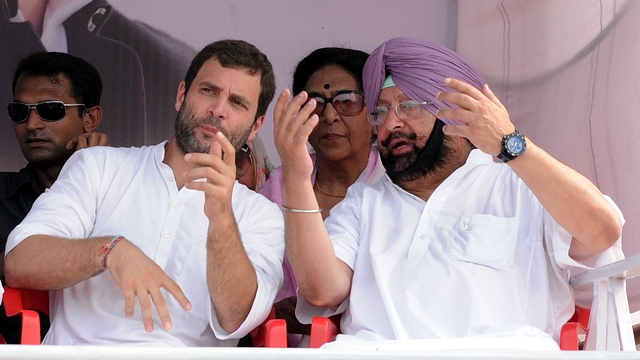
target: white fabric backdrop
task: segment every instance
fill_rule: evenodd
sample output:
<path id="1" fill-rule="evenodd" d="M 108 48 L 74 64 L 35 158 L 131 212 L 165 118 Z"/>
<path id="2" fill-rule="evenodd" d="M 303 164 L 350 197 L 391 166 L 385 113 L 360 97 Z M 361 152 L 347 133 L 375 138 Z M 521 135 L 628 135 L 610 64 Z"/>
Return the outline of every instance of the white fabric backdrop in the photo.
<path id="1" fill-rule="evenodd" d="M 623 248 L 627 256 L 640 252 L 640 224 L 637 220 L 640 213 L 637 197 L 640 193 L 640 157 L 636 143 L 640 130 L 638 115 L 640 111 L 640 45 L 638 27 L 640 23 L 640 1 L 577 0 L 561 1 L 488 0 L 476 1 L 463 0 L 458 2 L 457 51 L 473 63 L 486 77 L 490 85 L 509 110 L 516 127 L 555 157 L 587 176 L 618 204 L 626 219 L 623 235 Z M 632 311 L 640 310 L 640 278 L 628 282 Z"/>

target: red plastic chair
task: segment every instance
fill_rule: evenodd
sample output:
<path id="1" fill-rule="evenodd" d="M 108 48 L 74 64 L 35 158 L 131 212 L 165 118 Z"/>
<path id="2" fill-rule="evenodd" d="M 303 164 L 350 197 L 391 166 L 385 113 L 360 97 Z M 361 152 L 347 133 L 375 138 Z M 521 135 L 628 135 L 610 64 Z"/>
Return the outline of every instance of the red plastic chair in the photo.
<path id="1" fill-rule="evenodd" d="M 576 308 L 573 317 L 561 328 L 560 341 L 560 346 L 561 350 L 581 350 L 587 334 L 590 314 L 590 309 L 576 304 Z M 310 342 L 310 348 L 318 348 L 328 342 L 334 341 L 336 337 L 340 332 L 339 325 L 340 315 L 336 315 L 330 318 L 322 317 L 313 317 L 312 322 Z"/>
<path id="2" fill-rule="evenodd" d="M 5 285 L 3 299 L 7 316 L 11 317 L 15 316 L 22 315 L 22 325 L 21 344 L 27 344 L 38 345 L 41 343 L 40 324 L 40 319 L 38 314 L 33 308 L 49 315 L 49 292 L 45 291 L 25 289 L 17 289 Z M 287 348 L 287 340 L 286 323 L 284 319 L 275 319 L 275 308 L 272 307 L 270 314 L 264 322 L 250 333 L 253 341 L 254 346 L 264 347 Z"/>

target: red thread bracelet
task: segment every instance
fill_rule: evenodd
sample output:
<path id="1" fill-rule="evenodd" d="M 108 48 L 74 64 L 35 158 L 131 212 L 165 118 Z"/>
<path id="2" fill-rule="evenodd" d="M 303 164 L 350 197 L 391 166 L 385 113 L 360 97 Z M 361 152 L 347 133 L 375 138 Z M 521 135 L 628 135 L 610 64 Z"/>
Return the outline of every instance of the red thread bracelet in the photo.
<path id="1" fill-rule="evenodd" d="M 113 249 L 120 241 L 124 239 L 124 236 L 119 235 L 121 236 L 115 236 L 110 242 L 105 244 L 101 247 L 100 252 L 103 253 L 103 268 L 107 270 L 107 265 L 108 257 L 110 253 Z"/>

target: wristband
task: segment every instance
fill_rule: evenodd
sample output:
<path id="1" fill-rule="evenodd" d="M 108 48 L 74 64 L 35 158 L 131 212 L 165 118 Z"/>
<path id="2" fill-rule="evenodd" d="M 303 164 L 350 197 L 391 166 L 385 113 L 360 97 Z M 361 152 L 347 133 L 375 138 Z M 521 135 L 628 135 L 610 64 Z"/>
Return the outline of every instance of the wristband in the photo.
<path id="1" fill-rule="evenodd" d="M 110 242 L 105 244 L 100 248 L 100 252 L 103 253 L 103 269 L 107 269 L 108 256 L 113 249 L 120 241 L 124 239 L 124 236 L 118 235 L 120 236 L 114 236 Z"/>

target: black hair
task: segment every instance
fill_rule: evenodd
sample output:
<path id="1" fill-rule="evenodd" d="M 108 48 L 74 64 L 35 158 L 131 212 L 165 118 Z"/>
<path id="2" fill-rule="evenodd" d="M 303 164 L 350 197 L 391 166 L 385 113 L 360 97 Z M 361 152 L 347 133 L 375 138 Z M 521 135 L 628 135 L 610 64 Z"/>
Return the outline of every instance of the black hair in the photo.
<path id="1" fill-rule="evenodd" d="M 298 63 L 294 72 L 292 88 L 294 95 L 303 91 L 308 81 L 315 72 L 324 68 L 331 66 L 337 66 L 350 73 L 357 83 L 359 91 L 363 91 L 362 74 L 365 63 L 369 55 L 365 52 L 359 50 L 337 47 L 328 47 L 315 50 L 308 55 Z"/>
<path id="2" fill-rule="evenodd" d="M 71 95 L 77 103 L 85 104 L 85 108 L 90 108 L 99 105 L 102 89 L 102 80 L 96 68 L 85 60 L 69 54 L 57 52 L 39 52 L 30 55 L 20 61 L 14 73 L 14 77 L 12 85 L 12 92 L 15 98 L 15 90 L 18 79 L 22 75 L 30 77 L 48 77 L 55 82 L 59 82 L 58 76 L 62 74 L 70 80 L 70 89 Z M 84 110 L 81 106 L 79 109 L 81 115 Z"/>
<path id="3" fill-rule="evenodd" d="M 196 56 L 192 61 L 185 76 L 185 94 L 187 93 L 193 81 L 206 61 L 214 58 L 218 60 L 222 66 L 226 68 L 247 69 L 250 75 L 261 75 L 261 89 L 255 119 L 265 114 L 269 105 L 275 94 L 275 78 L 272 66 L 266 55 L 253 45 L 245 41 L 239 40 L 220 40 L 205 46 Z"/>

